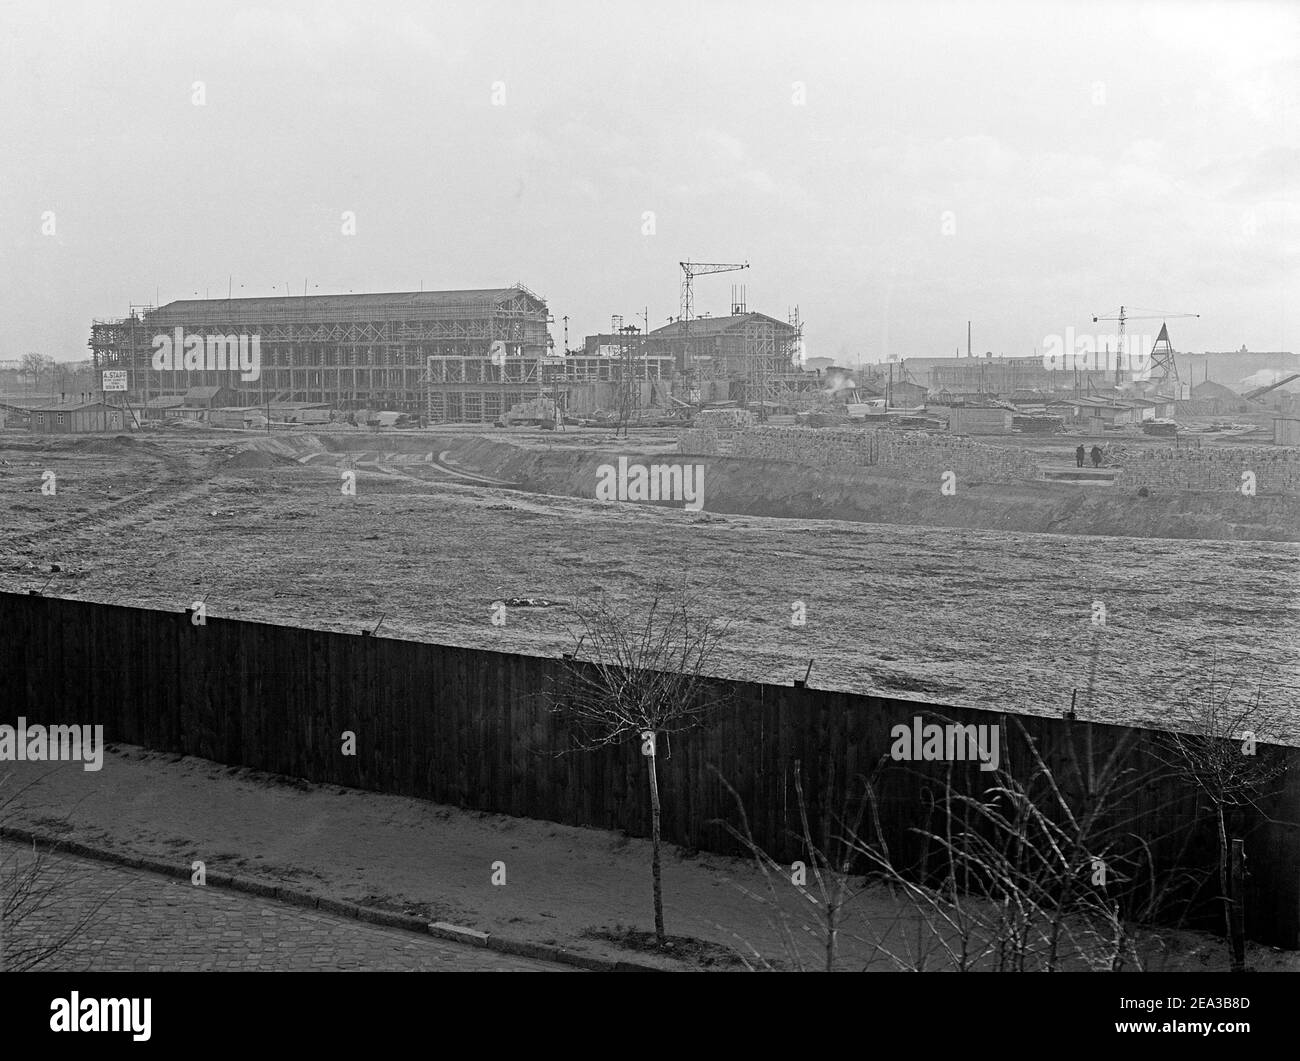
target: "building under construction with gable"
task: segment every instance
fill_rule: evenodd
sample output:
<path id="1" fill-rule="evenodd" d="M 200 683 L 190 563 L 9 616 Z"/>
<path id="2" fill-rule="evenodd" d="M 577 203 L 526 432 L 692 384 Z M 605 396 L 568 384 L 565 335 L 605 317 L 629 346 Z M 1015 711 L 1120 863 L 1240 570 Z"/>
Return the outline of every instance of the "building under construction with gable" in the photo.
<path id="1" fill-rule="evenodd" d="M 736 305 L 730 315 L 719 317 L 696 317 L 689 322 L 679 319 L 650 332 L 647 338 L 649 349 L 659 356 L 672 359 L 676 370 L 690 380 L 691 401 L 733 400 L 742 404 L 782 408 L 796 401 L 799 396 L 821 384 L 799 366 L 801 331 L 797 320 L 788 322 Z"/>
<path id="2" fill-rule="evenodd" d="M 125 369 L 128 374 L 128 397 L 143 405 L 152 397 L 184 394 L 197 385 L 231 387 L 241 403 L 321 402 L 339 409 L 388 409 L 416 413 L 439 409 L 450 419 L 490 420 L 514 403 L 536 396 L 550 345 L 546 302 L 520 283 L 509 287 L 470 290 L 255 298 L 180 300 L 163 306 L 134 308 L 126 318 L 94 321 L 89 345 L 95 370 Z M 237 370 L 202 367 L 157 368 L 154 356 L 159 338 L 172 336 L 178 328 L 188 338 L 259 337 L 260 367 L 256 379 L 244 379 Z"/>

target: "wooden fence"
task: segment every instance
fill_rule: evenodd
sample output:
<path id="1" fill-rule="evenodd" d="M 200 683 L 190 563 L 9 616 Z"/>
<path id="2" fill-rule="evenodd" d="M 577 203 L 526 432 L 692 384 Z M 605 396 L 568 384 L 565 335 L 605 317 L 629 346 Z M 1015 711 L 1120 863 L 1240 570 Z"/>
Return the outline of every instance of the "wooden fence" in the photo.
<path id="1" fill-rule="evenodd" d="M 549 707 L 569 672 L 560 660 L 210 617 L 196 626 L 187 614 L 0 592 L 0 722 L 103 723 L 107 739 L 329 783 L 422 798 L 455 806 L 648 835 L 649 813 L 643 761 L 637 744 L 591 752 L 573 751 L 566 725 Z M 660 747 L 665 839 L 690 848 L 734 852 L 736 848 L 720 821 L 738 822 L 735 803 L 710 766 L 740 792 L 755 839 L 781 861 L 807 857 L 798 841 L 793 765 L 800 760 L 814 824 L 860 775 L 874 773 L 882 829 L 897 862 L 919 858 L 922 809 L 947 775 L 967 791 L 980 791 L 991 776 L 969 763 L 894 763 L 888 759 L 893 726 L 924 720 L 1000 726 L 1003 764 L 1024 780 L 1035 773 L 1030 741 L 1071 798 L 1087 799 L 1091 779 L 1112 752 L 1132 778 L 1153 768 L 1158 735 L 1151 731 L 804 688 L 718 681 L 726 700 L 704 729 L 678 736 Z M 1248 838 L 1248 931 L 1255 940 L 1300 948 L 1300 751 L 1260 745 L 1260 757 L 1289 764 L 1277 791 L 1258 813 L 1238 815 L 1233 831 Z M 1214 864 L 1216 835 L 1192 785 L 1154 774 L 1112 811 L 1125 829 L 1151 840 L 1159 869 Z M 1216 924 L 1212 895 L 1185 895 L 1183 909 Z M 343 732 L 356 734 L 356 755 L 342 755 Z"/>

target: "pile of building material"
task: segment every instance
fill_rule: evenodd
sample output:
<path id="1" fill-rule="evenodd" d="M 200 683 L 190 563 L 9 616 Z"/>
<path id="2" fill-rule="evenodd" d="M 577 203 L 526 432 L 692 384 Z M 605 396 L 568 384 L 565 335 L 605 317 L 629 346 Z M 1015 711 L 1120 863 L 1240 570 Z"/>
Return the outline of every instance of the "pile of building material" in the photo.
<path id="1" fill-rule="evenodd" d="M 813 411 L 796 413 L 794 417 L 795 423 L 799 426 L 819 429 L 848 427 L 850 419 L 843 405 L 836 409 L 828 406 Z"/>
<path id="2" fill-rule="evenodd" d="M 718 430 L 734 430 L 752 427 L 755 423 L 755 417 L 753 413 L 745 409 L 733 408 L 722 408 L 720 409 L 705 409 L 698 412 L 695 417 L 693 426 L 702 429 L 712 428 Z"/>
<path id="3" fill-rule="evenodd" d="M 755 414 L 743 409 L 726 408 L 722 409 L 702 410 L 695 415 L 692 426 L 679 434 L 679 443 L 683 452 L 717 455 L 724 455 L 731 452 L 732 442 L 739 434 L 753 429 L 756 423 Z"/>
<path id="4" fill-rule="evenodd" d="M 504 420 L 507 426 L 523 423 L 540 424 L 545 423 L 554 424 L 557 419 L 557 412 L 555 400 L 548 398 L 541 397 L 514 404 L 505 415 Z"/>

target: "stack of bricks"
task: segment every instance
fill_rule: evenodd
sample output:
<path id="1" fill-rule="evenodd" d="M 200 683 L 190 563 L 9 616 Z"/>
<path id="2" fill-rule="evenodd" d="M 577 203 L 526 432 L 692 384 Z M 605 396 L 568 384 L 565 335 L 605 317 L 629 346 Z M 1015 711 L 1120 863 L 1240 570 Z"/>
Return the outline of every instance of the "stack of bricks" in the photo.
<path id="1" fill-rule="evenodd" d="M 1242 472 L 1254 473 L 1256 493 L 1300 493 L 1300 451 L 1262 447 L 1188 450 L 1163 447 L 1157 449 L 1147 449 L 1128 457 L 1116 481 L 1119 486 L 1135 489 L 1141 487 L 1222 492 L 1239 492 L 1244 482 Z"/>

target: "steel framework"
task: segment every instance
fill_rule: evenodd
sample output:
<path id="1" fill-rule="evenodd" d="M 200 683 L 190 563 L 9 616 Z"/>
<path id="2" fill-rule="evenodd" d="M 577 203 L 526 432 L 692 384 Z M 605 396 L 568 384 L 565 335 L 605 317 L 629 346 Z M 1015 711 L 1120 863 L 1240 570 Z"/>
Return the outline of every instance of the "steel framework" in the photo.
<path id="1" fill-rule="evenodd" d="M 445 386 L 449 398 L 474 382 L 491 390 L 526 380 L 485 375 L 457 377 L 453 369 L 434 376 L 431 361 L 485 361 L 494 342 L 503 343 L 514 361 L 539 361 L 548 351 L 546 302 L 519 283 L 509 288 L 456 292 L 427 292 L 378 295 L 195 300 L 135 309 L 124 319 L 93 322 L 90 346 L 95 369 L 128 368 L 128 388 L 140 402 L 152 395 L 182 394 L 195 385 L 226 385 L 251 404 L 269 400 L 324 402 L 340 408 L 383 408 L 414 412 L 428 406 L 430 387 Z M 236 373 L 202 369 L 157 371 L 150 366 L 154 338 L 180 327 L 186 335 L 248 334 L 260 337 L 260 379 L 246 382 Z M 488 402 L 471 400 L 463 406 L 489 419 Z"/>

